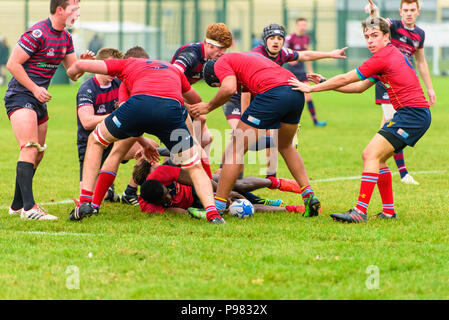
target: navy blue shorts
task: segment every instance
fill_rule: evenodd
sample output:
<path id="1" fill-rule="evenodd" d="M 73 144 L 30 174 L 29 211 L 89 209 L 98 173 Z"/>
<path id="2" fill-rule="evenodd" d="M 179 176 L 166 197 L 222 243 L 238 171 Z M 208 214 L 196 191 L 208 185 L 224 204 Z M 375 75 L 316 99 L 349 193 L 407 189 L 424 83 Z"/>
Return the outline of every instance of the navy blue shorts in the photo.
<path id="1" fill-rule="evenodd" d="M 298 124 L 299 123 L 304 106 L 304 95 L 302 92 L 292 90 L 292 86 L 286 85 L 282 85 L 271 89 L 261 94 L 257 94 L 256 96 L 242 116 L 240 120 L 252 127 L 260 129 L 278 129 L 281 127 L 281 123 L 294 124 Z"/>
<path id="2" fill-rule="evenodd" d="M 387 139 L 393 146 L 396 152 L 401 150 L 406 146 L 414 146 L 419 139 L 423 136 L 430 126 L 431 122 L 431 114 L 429 108 L 411 107 L 404 107 L 396 111 L 392 120 L 388 122 L 377 132 Z"/>
<path id="3" fill-rule="evenodd" d="M 13 113 L 18 110 L 24 108 L 30 109 L 35 111 L 37 115 L 37 119 L 38 125 L 42 124 L 48 121 L 49 117 L 48 116 L 47 107 L 45 103 L 40 102 L 33 96 L 25 94 L 14 94 L 4 98 L 6 110 L 9 119 Z"/>
<path id="4" fill-rule="evenodd" d="M 168 149 L 176 153 L 190 149 L 193 145 L 193 139 L 190 134 L 185 123 L 185 116 L 184 109 L 177 100 L 167 98 L 145 95 L 134 95 L 105 119 L 105 124 L 109 132 L 117 139 L 124 139 L 130 137 L 138 137 L 145 133 L 151 134 L 157 136 Z"/>

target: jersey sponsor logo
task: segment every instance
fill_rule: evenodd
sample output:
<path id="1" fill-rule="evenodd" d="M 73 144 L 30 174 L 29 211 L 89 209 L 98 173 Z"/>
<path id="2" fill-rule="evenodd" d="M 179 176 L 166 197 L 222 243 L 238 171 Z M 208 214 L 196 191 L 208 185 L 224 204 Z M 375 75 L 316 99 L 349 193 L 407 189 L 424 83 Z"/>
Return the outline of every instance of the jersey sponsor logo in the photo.
<path id="1" fill-rule="evenodd" d="M 394 125 L 395 124 L 397 124 L 395 122 L 391 121 L 387 124 L 387 127 L 390 127 Z"/>
<path id="2" fill-rule="evenodd" d="M 32 36 L 35 38 L 40 38 L 42 35 L 42 31 L 38 29 L 36 29 L 32 31 Z"/>
<path id="3" fill-rule="evenodd" d="M 241 112 L 240 108 L 234 108 L 232 112 L 232 114 L 236 115 L 240 115 L 241 113 Z"/>
<path id="4" fill-rule="evenodd" d="M 409 134 L 401 128 L 397 130 L 397 133 L 403 137 L 403 138 L 407 139 L 409 136 Z"/>
<path id="5" fill-rule="evenodd" d="M 400 37 L 399 41 L 400 40 L 402 42 L 407 43 L 407 37 L 404 36 Z"/>
<path id="6" fill-rule="evenodd" d="M 42 62 L 40 62 L 36 65 L 41 68 L 52 69 L 57 69 L 58 67 L 58 65 L 53 64 L 49 64 Z"/>
<path id="7" fill-rule="evenodd" d="M 98 114 L 102 114 L 106 113 L 106 106 L 103 104 L 101 104 L 98 108 L 97 112 Z"/>

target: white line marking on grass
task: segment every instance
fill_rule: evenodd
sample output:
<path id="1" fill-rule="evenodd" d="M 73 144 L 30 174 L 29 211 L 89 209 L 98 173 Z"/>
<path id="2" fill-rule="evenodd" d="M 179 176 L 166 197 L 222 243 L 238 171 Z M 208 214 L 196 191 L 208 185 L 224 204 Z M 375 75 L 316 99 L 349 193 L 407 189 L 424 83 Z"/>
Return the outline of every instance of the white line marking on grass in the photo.
<path id="1" fill-rule="evenodd" d="M 105 234 L 100 233 L 96 234 L 92 233 L 82 233 L 62 232 L 52 232 L 34 231 L 15 231 L 14 233 L 26 234 L 39 235 L 43 235 L 62 236 L 104 236 Z"/>
<path id="2" fill-rule="evenodd" d="M 352 176 L 350 177 L 340 177 L 324 179 L 310 180 L 313 182 L 331 182 L 336 181 L 353 180 L 357 180 L 361 179 L 361 176 Z M 437 171 L 433 170 L 435 171 L 420 171 L 408 172 L 411 174 L 425 174 L 423 175 L 432 174 L 441 174 L 445 172 L 443 171 Z M 397 172 L 391 174 L 394 176 L 400 174 Z"/>
<path id="3" fill-rule="evenodd" d="M 105 236 L 105 234 L 103 233 L 90 233 L 70 232 L 63 232 L 65 231 L 59 232 L 55 232 L 35 231 L 23 231 L 5 230 L 1 230 L 0 232 L 11 233 L 30 234 L 48 236 L 73 236 L 77 237 L 96 236 Z"/>
<path id="4" fill-rule="evenodd" d="M 74 203 L 74 201 L 72 200 L 66 199 L 68 200 L 63 200 L 55 202 L 50 202 L 40 204 L 43 206 L 56 205 L 63 204 Z M 1 206 L 0 209 L 7 209 L 10 207 L 8 206 Z"/>

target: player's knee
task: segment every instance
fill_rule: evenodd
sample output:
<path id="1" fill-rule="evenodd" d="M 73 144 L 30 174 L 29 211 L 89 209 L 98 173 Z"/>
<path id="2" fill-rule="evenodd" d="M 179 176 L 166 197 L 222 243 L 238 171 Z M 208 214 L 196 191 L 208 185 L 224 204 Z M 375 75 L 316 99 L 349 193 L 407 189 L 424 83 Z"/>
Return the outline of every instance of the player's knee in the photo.
<path id="1" fill-rule="evenodd" d="M 210 135 L 206 135 L 208 136 L 203 136 L 202 139 L 201 144 L 202 148 L 204 148 L 208 145 L 212 143 L 213 139 L 214 138 Z"/>
<path id="2" fill-rule="evenodd" d="M 201 159 L 199 154 L 195 147 L 193 147 L 188 150 L 175 154 L 172 156 L 173 160 L 176 164 L 181 166 L 184 169 L 188 169 L 193 168 L 197 166 L 201 166 Z"/>
<path id="3" fill-rule="evenodd" d="M 93 142 L 101 146 L 105 149 L 109 147 L 109 145 L 114 141 L 111 141 L 107 140 L 101 132 L 98 124 L 92 133 L 91 136 L 92 136 L 94 140 Z"/>

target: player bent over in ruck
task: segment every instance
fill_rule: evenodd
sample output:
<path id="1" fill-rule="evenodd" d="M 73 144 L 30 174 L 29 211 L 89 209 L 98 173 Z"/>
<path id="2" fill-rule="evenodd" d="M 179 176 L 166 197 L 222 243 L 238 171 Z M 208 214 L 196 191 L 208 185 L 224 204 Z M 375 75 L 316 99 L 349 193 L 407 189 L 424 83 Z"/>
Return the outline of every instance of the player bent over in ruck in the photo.
<path id="1" fill-rule="evenodd" d="M 199 193 L 198 195 L 207 212 L 207 220 L 212 223 L 225 223 L 215 207 L 211 182 L 201 165 L 199 147 L 195 144 L 186 126 L 182 112 L 183 98 L 187 101 L 199 101 L 199 97 L 180 70 L 165 62 L 156 60 L 130 58 L 123 60 L 112 59 L 104 61 L 89 61 L 89 63 L 76 63 L 66 72 L 72 80 L 77 80 L 83 72 L 89 72 L 109 75 L 118 77 L 123 83 L 129 97 L 126 102 L 100 123 L 89 137 L 83 172 L 83 193 L 92 192 L 100 165 L 102 150 L 115 141 L 132 137 L 140 137 L 138 141 L 142 145 L 144 154 L 149 161 L 159 160 L 159 155 L 155 147 L 141 137 L 144 132 L 157 136 L 170 151 L 174 160 L 186 170 Z M 76 208 L 71 215 L 79 219 L 99 212 L 87 202 Z"/>
<path id="2" fill-rule="evenodd" d="M 358 68 L 346 74 L 337 76 L 313 87 L 300 82 L 296 79 L 292 79 L 290 83 L 298 90 L 305 92 L 314 92 L 330 90 L 334 90 L 346 93 L 360 93 L 377 83 L 381 82 L 388 92 L 392 103 L 396 111 L 391 121 L 385 124 L 371 140 L 362 153 L 363 167 L 359 197 L 355 207 L 344 213 L 331 214 L 332 218 L 339 221 L 352 223 L 367 222 L 367 210 L 374 188 L 377 184 L 382 200 L 383 210 L 375 217 L 385 219 L 395 219 L 396 215 L 394 208 L 391 173 L 385 161 L 407 146 L 414 146 L 419 139 L 424 135 L 431 123 L 431 114 L 417 75 L 409 60 L 394 46 L 390 42 L 390 31 L 388 22 L 382 18 L 369 18 L 362 23 L 364 35 L 368 48 L 373 55 Z M 311 77 L 316 83 L 320 82 L 322 76 L 316 75 Z"/>
<path id="3" fill-rule="evenodd" d="M 310 217 L 319 215 L 320 202 L 314 193 L 310 185 L 303 160 L 293 145 L 293 139 L 297 131 L 298 125 L 304 105 L 304 95 L 293 91 L 287 80 L 293 77 L 292 73 L 261 55 L 249 52 L 242 53 L 229 53 L 224 55 L 217 60 L 209 60 L 204 67 L 204 79 L 210 86 L 221 86 L 214 98 L 208 103 L 200 103 L 190 107 L 190 113 L 195 117 L 199 115 L 208 113 L 227 102 L 238 89 L 237 84 L 244 87 L 255 97 L 242 116 L 225 151 L 223 169 L 218 184 L 215 203 L 218 210 L 224 212 L 226 208 L 226 200 L 235 183 L 243 165 L 243 158 L 249 147 L 255 143 L 264 133 L 262 129 L 279 129 L 278 138 L 278 148 L 290 171 L 300 187 L 305 206 L 304 216 Z M 273 184 L 277 183 L 277 179 L 272 179 Z"/>

